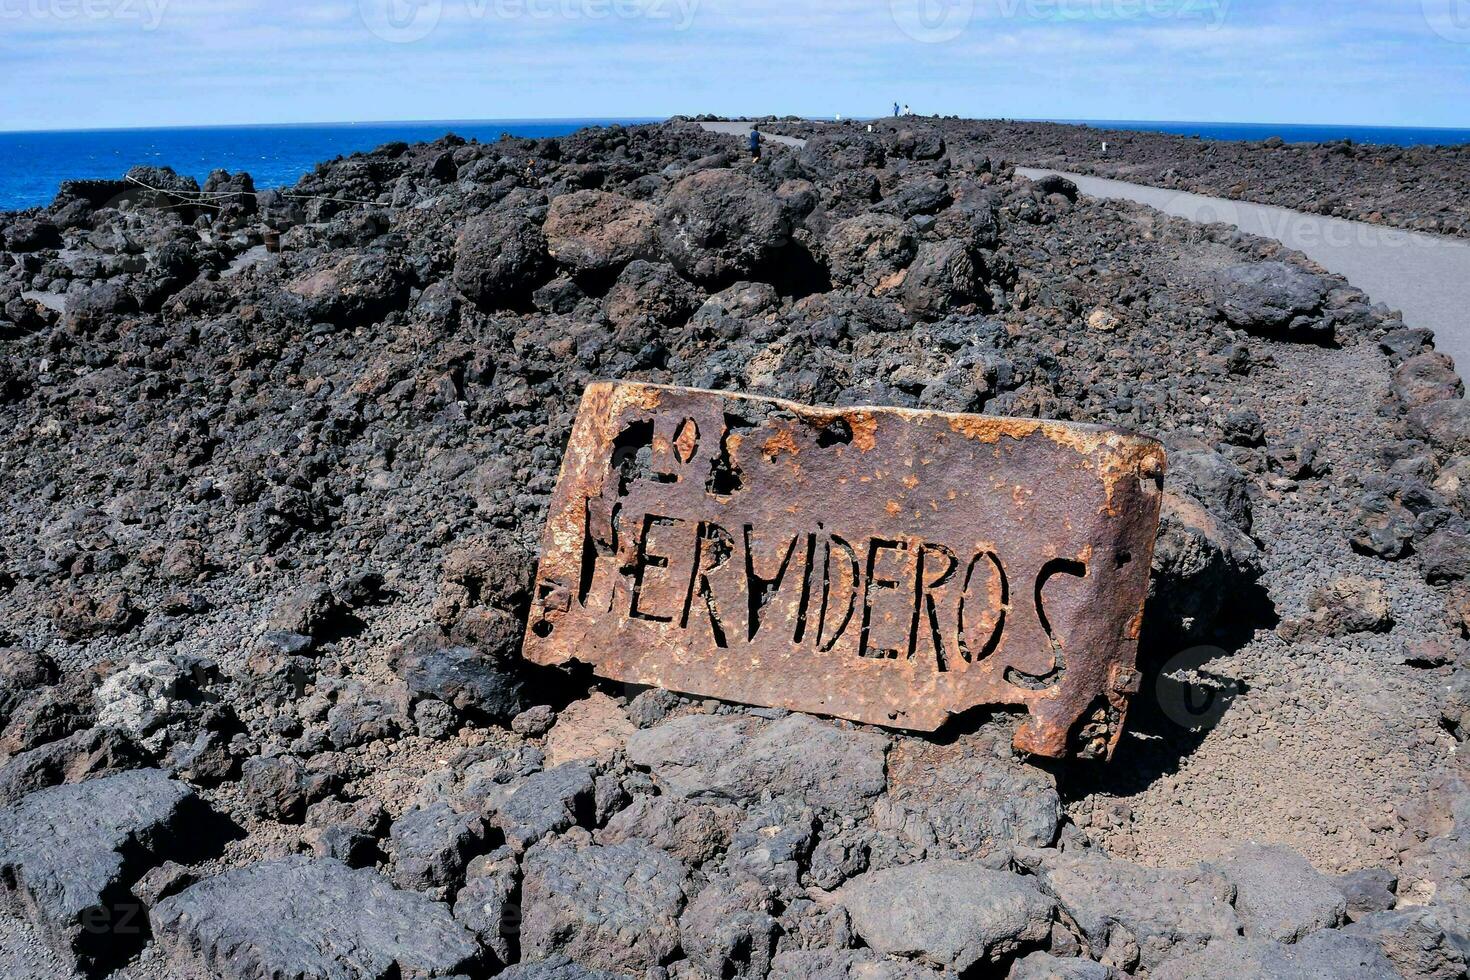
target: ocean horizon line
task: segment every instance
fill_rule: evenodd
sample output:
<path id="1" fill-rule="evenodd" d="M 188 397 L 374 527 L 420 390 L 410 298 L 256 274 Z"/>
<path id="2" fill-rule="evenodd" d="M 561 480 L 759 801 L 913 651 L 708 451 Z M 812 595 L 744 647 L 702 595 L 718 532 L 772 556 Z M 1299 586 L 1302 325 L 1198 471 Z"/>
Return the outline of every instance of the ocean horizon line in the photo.
<path id="1" fill-rule="evenodd" d="M 595 115 L 432 118 L 166 124 L 151 126 L 51 127 L 35 129 L 0 129 L 0 136 L 19 136 L 61 134 L 162 132 L 215 130 L 406 126 L 587 123 L 646 124 L 664 122 L 677 117 L 691 118 L 702 114 L 681 113 L 673 115 Z M 1281 127 L 1299 129 L 1349 129 L 1417 132 L 1470 133 L 1470 121 L 1461 126 L 1394 124 L 1366 122 L 1292 122 L 1277 120 L 1086 118 L 943 114 L 933 117 L 1093 126 Z M 730 119 L 795 118 L 810 121 L 841 119 L 861 121 L 894 118 L 888 115 L 847 114 L 812 115 L 763 113 L 721 117 Z"/>

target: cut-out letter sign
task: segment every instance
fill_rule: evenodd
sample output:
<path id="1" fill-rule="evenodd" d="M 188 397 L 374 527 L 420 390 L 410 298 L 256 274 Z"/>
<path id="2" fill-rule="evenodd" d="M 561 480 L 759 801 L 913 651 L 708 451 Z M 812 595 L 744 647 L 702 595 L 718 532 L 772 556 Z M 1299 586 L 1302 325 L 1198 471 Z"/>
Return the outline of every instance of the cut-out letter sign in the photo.
<path id="1" fill-rule="evenodd" d="M 1160 507 L 1165 455 L 1154 440 L 1098 426 L 887 408 L 817 408 L 766 398 L 644 384 L 595 382 L 584 393 L 549 514 L 523 651 L 539 665 L 582 661 L 603 677 L 697 695 L 847 718 L 897 728 L 934 731 L 951 715 L 981 705 L 1016 705 L 1028 711 L 1013 740 L 1020 750 L 1048 756 L 1110 754 L 1138 680 L 1135 658 Z"/>

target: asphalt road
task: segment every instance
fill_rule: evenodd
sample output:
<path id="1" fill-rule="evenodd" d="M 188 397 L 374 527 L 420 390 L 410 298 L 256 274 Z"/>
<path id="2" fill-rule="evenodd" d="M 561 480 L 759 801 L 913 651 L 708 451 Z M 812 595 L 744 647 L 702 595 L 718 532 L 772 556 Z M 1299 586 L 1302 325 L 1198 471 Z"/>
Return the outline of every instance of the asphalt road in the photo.
<path id="1" fill-rule="evenodd" d="M 1326 269 L 1343 276 L 1374 300 L 1402 312 L 1406 326 L 1431 328 L 1436 334 L 1436 348 L 1454 358 L 1458 367 L 1470 365 L 1470 240 L 1449 238 L 1293 211 L 1278 207 L 1217 198 L 1062 171 L 1017 167 L 1017 172 L 1033 179 L 1054 172 L 1075 182 L 1081 192 L 1095 197 L 1125 199 L 1200 223 L 1227 222 L 1248 233 L 1277 240 L 1301 252 Z M 706 130 L 744 137 L 751 126 L 745 122 L 701 122 Z M 806 141 L 762 132 L 765 140 L 800 146 Z"/>
<path id="2" fill-rule="evenodd" d="M 1436 348 L 1452 356 L 1460 367 L 1470 366 L 1470 241 L 1401 230 L 1383 226 L 1302 213 L 1272 206 L 1215 198 L 1132 183 L 1058 171 L 1016 167 L 1018 173 L 1033 178 L 1056 172 L 1076 183 L 1080 191 L 1093 197 L 1126 199 L 1196 222 L 1225 221 L 1248 233 L 1281 241 L 1366 292 L 1371 299 L 1401 311 L 1407 326 L 1431 328 L 1436 334 Z"/>
<path id="3" fill-rule="evenodd" d="M 743 140 L 749 133 L 751 126 L 750 122 L 736 121 L 721 121 L 717 122 L 701 122 L 700 126 L 707 131 L 736 136 Z M 796 147 L 804 146 L 806 141 L 800 138 L 778 135 L 761 131 L 762 139 L 768 142 L 774 142 Z"/>

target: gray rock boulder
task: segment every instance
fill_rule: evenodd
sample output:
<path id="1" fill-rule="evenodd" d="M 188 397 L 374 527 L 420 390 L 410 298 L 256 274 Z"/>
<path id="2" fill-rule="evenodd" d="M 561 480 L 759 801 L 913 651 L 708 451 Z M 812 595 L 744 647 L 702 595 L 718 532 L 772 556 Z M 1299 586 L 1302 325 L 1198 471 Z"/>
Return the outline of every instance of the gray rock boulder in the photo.
<path id="1" fill-rule="evenodd" d="M 1463 397 L 1430 402 L 1410 410 L 1407 415 L 1411 429 L 1426 439 L 1437 448 L 1449 453 L 1470 454 L 1470 404 Z"/>
<path id="2" fill-rule="evenodd" d="M 981 962 L 997 960 L 1048 936 L 1055 903 L 1033 881 L 1005 871 L 992 870 L 973 863 L 943 860 L 922 862 L 865 874 L 844 885 L 836 894 L 851 916 L 854 931 L 873 949 L 888 954 L 915 957 L 923 962 L 963 973 Z"/>
<path id="3" fill-rule="evenodd" d="M 33 923 L 58 954 L 72 956 L 84 970 L 95 966 L 143 938 L 142 908 L 129 887 L 170 850 L 187 803 L 195 800 L 193 791 L 161 770 L 140 770 L 37 791 L 0 811 L 0 902 Z"/>
<path id="4" fill-rule="evenodd" d="M 233 980 L 265 980 L 282 976 L 303 980 L 355 980 L 393 976 L 413 980 L 452 976 L 477 970 L 481 953 L 473 935 L 451 917 L 449 909 L 419 894 L 397 890 L 375 870 L 350 868 L 334 860 L 295 856 L 248 866 L 202 881 L 159 903 L 149 914 L 155 938 L 175 975 L 205 975 Z"/>
<path id="5" fill-rule="evenodd" d="M 1006 980 L 1121 980 L 1123 975 L 1111 967 L 1087 959 L 1058 957 L 1046 952 L 1038 951 L 1017 960 L 1011 968 Z"/>
<path id="6" fill-rule="evenodd" d="M 1434 906 L 1423 906 L 1371 913 L 1341 931 L 1346 935 L 1372 940 L 1403 976 L 1423 980 L 1457 980 L 1466 976 L 1466 953 L 1456 942 L 1457 922 L 1442 909 Z"/>
<path id="7" fill-rule="evenodd" d="M 559 196 L 552 201 L 543 228 L 550 255 L 576 275 L 610 273 L 636 259 L 651 259 L 657 255 L 656 212 L 650 205 L 611 193 L 595 190 L 582 190 Z"/>
<path id="8" fill-rule="evenodd" d="M 869 950 L 829 949 L 783 951 L 774 958 L 771 976 L 785 980 L 954 980 L 955 974 L 949 971 L 937 972 L 926 966 L 911 962 L 880 957 Z"/>
<path id="9" fill-rule="evenodd" d="M 410 809 L 394 822 L 389 836 L 388 849 L 392 858 L 391 878 L 399 888 L 428 892 L 435 898 L 442 897 L 443 890 L 457 886 L 463 878 L 466 863 L 485 839 L 485 826 L 477 814 L 456 812 L 448 803 L 440 802 L 427 807 Z"/>
<path id="10" fill-rule="evenodd" d="M 1251 331 L 1284 331 L 1331 340 L 1331 325 L 1315 315 L 1320 310 L 1330 288 L 1329 283 L 1322 277 L 1308 273 L 1284 262 L 1260 262 L 1240 265 L 1223 270 L 1217 276 L 1215 284 L 1215 300 L 1226 320 L 1233 325 Z"/>
<path id="11" fill-rule="evenodd" d="M 80 783 L 88 779 L 115 774 L 150 765 L 150 754 L 124 732 L 101 728 L 92 728 L 40 746 L 15 756 L 0 766 L 0 805 L 12 803 L 33 792 L 51 786 Z"/>
<path id="12" fill-rule="evenodd" d="M 1150 974 L 1152 980 L 1202 980 L 1206 978 L 1247 978 L 1258 980 L 1396 980 L 1401 976 L 1373 942 L 1325 929 L 1308 937 L 1300 943 L 1288 945 L 1260 939 L 1233 938 L 1211 943 L 1208 948 L 1181 956 L 1162 965 Z"/>
<path id="13" fill-rule="evenodd" d="M 925 850 L 930 857 L 970 857 L 1013 845 L 1044 847 L 1053 843 L 1061 817 L 1061 806 L 1053 777 L 1040 769 L 1001 759 L 983 747 L 962 744 L 939 746 L 916 740 L 904 740 L 890 754 L 888 762 L 888 791 L 874 802 L 873 823 L 877 829 Z"/>
<path id="14" fill-rule="evenodd" d="M 587 762 L 575 761 L 504 784 L 490 784 L 483 788 L 482 805 L 491 823 L 503 833 L 507 843 L 517 850 L 521 850 L 551 833 L 559 833 L 590 820 L 596 789 L 596 769 Z"/>
<path id="15" fill-rule="evenodd" d="M 1354 921 L 1375 912 L 1384 911 L 1393 907 L 1398 880 L 1394 873 L 1384 868 L 1367 868 L 1338 876 L 1334 882 L 1337 888 L 1342 891 L 1347 901 L 1346 912 L 1348 919 Z"/>
<path id="16" fill-rule="evenodd" d="M 881 294 L 896 288 L 903 280 L 903 272 L 915 258 L 916 244 L 910 225 L 895 215 L 878 213 L 865 213 L 839 222 L 829 230 L 823 243 L 823 249 L 832 282 L 836 285 L 854 288 L 864 293 Z"/>
<path id="17" fill-rule="evenodd" d="M 1228 596 L 1235 595 L 1258 579 L 1261 573 L 1260 550 L 1247 534 L 1188 494 L 1167 492 L 1163 496 L 1159 531 L 1155 547 L 1150 592 L 1170 628 L 1185 638 L 1203 635 L 1216 620 Z"/>
<path id="18" fill-rule="evenodd" d="M 1346 898 L 1330 877 L 1317 871 L 1296 851 L 1277 845 L 1249 845 L 1239 849 L 1227 860 L 1218 865 L 1218 869 L 1236 889 L 1235 909 L 1246 937 L 1267 939 L 1290 943 L 1315 930 L 1340 925 L 1345 917 Z"/>
<path id="19" fill-rule="evenodd" d="M 1060 909 L 1075 924 L 1091 958 L 1123 970 L 1152 969 L 1168 959 L 1199 950 L 1217 940 L 1238 937 L 1241 924 L 1231 903 L 1235 890 L 1222 875 L 1205 867 L 1177 870 L 1148 868 L 1094 854 L 1050 856 L 1040 872 L 1048 891 L 1057 898 Z"/>
<path id="20" fill-rule="evenodd" d="M 550 271 L 550 259 L 542 230 L 523 211 L 497 210 L 473 217 L 467 222 L 457 241 L 457 255 L 453 272 L 453 282 L 465 296 L 482 307 L 489 309 L 499 308 L 529 294 Z"/>
<path id="21" fill-rule="evenodd" d="M 678 918 L 685 905 L 689 887 L 685 867 L 666 852 L 634 840 L 612 845 L 581 844 L 562 838 L 529 849 L 524 860 L 522 954 L 535 960 L 561 953 L 592 968 L 639 974 L 670 961 L 680 946 Z"/>
<path id="22" fill-rule="evenodd" d="M 886 787 L 885 758 L 890 739 L 875 732 L 844 729 L 795 713 L 773 723 L 746 716 L 689 715 L 633 734 L 627 745 L 628 760 L 650 770 L 663 791 L 678 796 L 743 800 L 756 799 L 763 793 L 796 796 L 812 806 L 847 811 L 862 809 Z"/>
<path id="23" fill-rule="evenodd" d="M 668 192 L 658 210 L 658 239 L 665 253 L 684 276 L 703 281 L 748 277 L 775 257 L 791 238 L 788 219 L 776 195 L 748 176 L 732 169 L 701 170 L 680 180 Z"/>
<path id="24" fill-rule="evenodd" d="M 616 843 L 626 840 L 641 840 L 667 851 L 686 864 L 697 866 L 726 851 L 735 830 L 745 818 L 744 812 L 734 804 L 691 800 L 678 797 L 641 795 L 634 798 L 630 805 L 616 813 L 597 834 L 599 843 Z"/>
<path id="25" fill-rule="evenodd" d="M 506 853 L 493 853 L 474 859 L 469 865 L 464 886 L 455 897 L 453 908 L 454 917 L 475 933 L 484 947 L 490 950 L 501 964 L 508 963 L 513 957 L 521 924 L 520 906 L 518 900 L 520 885 L 520 868 L 514 857 Z"/>
<path id="26" fill-rule="evenodd" d="M 712 881 L 696 895 L 680 918 L 681 942 L 685 954 L 710 976 L 741 980 L 762 980 L 770 971 L 779 927 L 773 913 L 775 904 L 769 892 L 756 881 L 746 878 L 721 878 Z"/>
<path id="27" fill-rule="evenodd" d="M 632 980 L 627 974 L 617 973 L 585 967 L 563 956 L 554 956 L 546 959 L 532 962 L 522 962 L 508 968 L 498 975 L 501 980 Z"/>
<path id="28" fill-rule="evenodd" d="M 1405 409 L 1412 409 L 1432 402 L 1463 397 L 1464 393 L 1463 383 L 1456 372 L 1453 359 L 1439 351 L 1428 351 L 1408 358 L 1394 370 L 1391 390 L 1394 397 Z"/>
<path id="29" fill-rule="evenodd" d="M 750 876 L 780 894 L 795 893 L 798 889 L 798 876 L 812 849 L 816 834 L 816 819 L 812 809 L 788 798 L 779 798 L 752 804 L 747 816 L 733 835 L 726 857 L 726 864 L 740 874 Z"/>
<path id="30" fill-rule="evenodd" d="M 983 281 L 983 270 L 977 257 L 966 241 L 952 239 L 938 242 L 927 242 L 920 246 L 916 256 L 897 292 L 900 302 L 911 315 L 926 319 L 936 319 L 946 313 L 971 303 L 980 297 Z"/>

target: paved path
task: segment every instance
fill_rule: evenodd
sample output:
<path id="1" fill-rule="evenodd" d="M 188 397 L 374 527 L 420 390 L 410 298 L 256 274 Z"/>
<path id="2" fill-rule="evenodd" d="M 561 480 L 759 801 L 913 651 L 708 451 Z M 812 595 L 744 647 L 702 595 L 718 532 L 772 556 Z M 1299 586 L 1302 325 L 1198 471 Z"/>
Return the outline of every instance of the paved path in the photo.
<path id="1" fill-rule="evenodd" d="M 744 121 L 720 121 L 718 122 L 701 122 L 700 126 L 707 131 L 735 136 L 745 139 L 751 128 L 751 123 Z M 799 138 L 774 134 L 761 131 L 762 140 L 779 143 L 795 147 L 803 147 L 807 141 Z"/>
<path id="2" fill-rule="evenodd" d="M 1125 199 L 1200 223 L 1225 221 L 1248 233 L 1277 240 L 1301 252 L 1328 270 L 1341 275 L 1372 298 L 1402 312 L 1407 326 L 1432 328 L 1436 335 L 1436 348 L 1453 357 L 1462 370 L 1470 370 L 1470 240 L 1443 237 L 1294 211 L 1278 207 L 1217 198 L 1062 171 L 1017 167 L 1017 172 L 1032 178 L 1055 172 L 1075 182 L 1083 193 L 1096 197 Z M 750 130 L 749 122 L 703 122 L 705 130 L 742 137 Z M 761 132 L 764 139 L 799 147 L 805 140 Z"/>
<path id="3" fill-rule="evenodd" d="M 1200 222 L 1224 221 L 1254 235 L 1272 238 L 1300 251 L 1325 268 L 1343 276 L 1374 299 L 1402 312 L 1406 325 L 1434 329 L 1438 349 L 1452 356 L 1462 369 L 1470 369 L 1470 241 L 1401 230 L 1378 225 L 1302 213 L 1278 207 L 1215 198 L 1132 183 L 1058 171 L 1017 167 L 1017 172 L 1032 178 L 1056 172 L 1075 182 L 1083 193 L 1096 197 L 1129 199 L 1172 215 Z"/>

